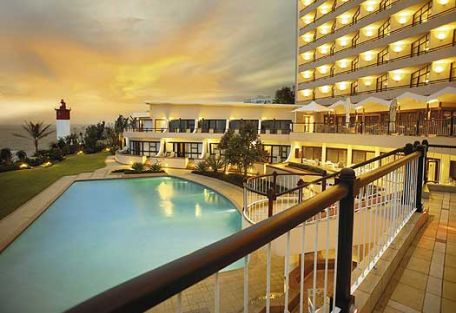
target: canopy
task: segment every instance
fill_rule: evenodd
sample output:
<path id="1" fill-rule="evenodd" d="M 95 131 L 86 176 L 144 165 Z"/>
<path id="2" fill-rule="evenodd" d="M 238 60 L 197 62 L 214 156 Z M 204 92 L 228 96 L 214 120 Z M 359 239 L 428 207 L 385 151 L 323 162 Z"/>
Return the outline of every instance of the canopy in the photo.
<path id="1" fill-rule="evenodd" d="M 294 110 L 293 112 L 330 112 L 333 110 L 325 106 L 319 104 L 314 101 L 313 101 L 308 104 Z"/>

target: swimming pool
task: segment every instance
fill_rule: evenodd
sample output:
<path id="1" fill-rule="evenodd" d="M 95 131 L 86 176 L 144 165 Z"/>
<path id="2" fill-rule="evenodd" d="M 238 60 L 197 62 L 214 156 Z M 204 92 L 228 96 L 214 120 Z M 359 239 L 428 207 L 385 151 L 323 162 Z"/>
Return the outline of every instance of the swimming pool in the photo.
<path id="1" fill-rule="evenodd" d="M 192 182 L 172 177 L 147 178 L 76 182 L 65 192 L 19 237 L 0 254 L 0 312 L 60 312 L 122 282 L 241 230 L 241 215 L 231 202 L 213 190 Z"/>

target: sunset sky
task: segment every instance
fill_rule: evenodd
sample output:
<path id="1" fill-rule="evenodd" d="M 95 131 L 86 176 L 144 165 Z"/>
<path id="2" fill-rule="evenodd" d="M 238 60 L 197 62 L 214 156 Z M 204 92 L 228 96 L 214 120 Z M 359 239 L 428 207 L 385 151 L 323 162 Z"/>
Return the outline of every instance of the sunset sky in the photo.
<path id="1" fill-rule="evenodd" d="M 53 109 L 63 97 L 72 108 L 73 123 L 84 123 L 113 119 L 116 115 L 145 110 L 144 101 L 235 101 L 261 94 L 273 95 L 274 90 L 284 85 L 292 85 L 294 78 L 295 0 L 118 0 L 106 1 L 81 0 L 69 1 L 45 0 L 1 0 L 0 19 L 0 124 L 20 123 L 24 120 L 44 120 L 50 122 L 54 119 Z"/>

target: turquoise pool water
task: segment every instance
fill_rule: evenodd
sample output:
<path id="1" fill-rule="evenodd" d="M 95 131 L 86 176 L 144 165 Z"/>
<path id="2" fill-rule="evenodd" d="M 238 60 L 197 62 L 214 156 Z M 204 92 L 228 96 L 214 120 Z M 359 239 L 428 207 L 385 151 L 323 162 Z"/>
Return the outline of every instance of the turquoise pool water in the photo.
<path id="1" fill-rule="evenodd" d="M 60 312 L 88 298 L 122 282 L 225 237 L 241 229 L 241 215 L 230 201 L 212 190 L 191 182 L 175 178 L 153 178 L 76 182 L 36 221 L 0 255 L 0 312 Z"/>

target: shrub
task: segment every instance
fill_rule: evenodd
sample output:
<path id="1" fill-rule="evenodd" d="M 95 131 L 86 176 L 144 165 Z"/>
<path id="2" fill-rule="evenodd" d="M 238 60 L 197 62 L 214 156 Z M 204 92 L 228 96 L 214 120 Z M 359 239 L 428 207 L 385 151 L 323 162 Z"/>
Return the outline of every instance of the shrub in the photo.
<path id="1" fill-rule="evenodd" d="M 136 173 L 141 173 L 144 169 L 144 164 L 139 162 L 137 162 L 132 165 L 132 170 Z"/>
<path id="2" fill-rule="evenodd" d="M 16 152 L 16 155 L 19 161 L 23 162 L 27 159 L 27 155 L 25 151 L 21 150 L 20 150 Z"/>
<path id="3" fill-rule="evenodd" d="M 16 164 L 1 164 L 0 167 L 0 173 L 3 172 L 17 170 L 19 169 L 19 166 Z"/>
<path id="4" fill-rule="evenodd" d="M 195 168 L 196 171 L 201 173 L 206 172 L 208 171 L 208 167 L 209 167 L 207 162 L 205 160 L 198 162 Z"/>
<path id="5" fill-rule="evenodd" d="M 241 187 L 243 187 L 243 185 L 245 177 L 241 174 L 233 174 L 235 173 L 226 174 L 219 172 L 203 172 L 193 171 L 192 173 L 209 177 L 215 178 L 232 184 Z"/>
<path id="6" fill-rule="evenodd" d="M 224 159 L 214 156 L 210 156 L 206 161 L 207 165 L 211 168 L 213 172 L 217 172 L 224 167 L 225 163 Z"/>
<path id="7" fill-rule="evenodd" d="M 42 164 L 43 163 L 44 163 L 43 159 L 41 158 L 33 157 L 35 158 L 27 158 L 26 161 L 29 165 L 34 166 L 38 166 Z"/>
<path id="8" fill-rule="evenodd" d="M 12 158 L 12 154 L 10 149 L 8 148 L 4 148 L 0 150 L 0 162 L 7 165 L 11 164 Z"/>
<path id="9" fill-rule="evenodd" d="M 153 173 L 158 173 L 163 172 L 162 167 L 162 166 L 157 160 L 157 162 L 151 165 L 150 167 L 150 171 Z"/>

